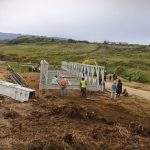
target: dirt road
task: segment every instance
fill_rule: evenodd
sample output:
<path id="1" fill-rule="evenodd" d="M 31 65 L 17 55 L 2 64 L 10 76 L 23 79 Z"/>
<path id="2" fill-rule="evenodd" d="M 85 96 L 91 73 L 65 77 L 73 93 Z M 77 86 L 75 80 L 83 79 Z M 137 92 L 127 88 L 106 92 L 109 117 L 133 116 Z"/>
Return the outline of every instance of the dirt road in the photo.
<path id="1" fill-rule="evenodd" d="M 135 95 L 139 97 L 141 97 L 145 99 L 150 100 L 150 92 L 147 88 L 147 90 L 137 89 L 130 87 L 126 85 L 123 85 L 123 89 L 125 89 L 125 87 L 130 95 Z M 110 82 L 106 82 L 106 88 L 109 89 L 111 88 L 111 84 L 113 83 Z"/>

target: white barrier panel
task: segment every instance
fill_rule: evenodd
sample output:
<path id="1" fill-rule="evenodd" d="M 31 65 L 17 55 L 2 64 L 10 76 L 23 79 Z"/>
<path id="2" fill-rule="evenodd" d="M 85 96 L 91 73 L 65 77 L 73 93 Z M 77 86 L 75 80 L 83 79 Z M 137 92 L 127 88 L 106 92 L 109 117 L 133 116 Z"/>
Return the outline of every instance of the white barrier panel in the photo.
<path id="1" fill-rule="evenodd" d="M 30 100 L 28 99 L 35 95 L 35 90 L 23 87 L 17 84 L 12 84 L 14 83 L 7 82 L 0 80 L 0 94 L 3 95 L 10 97 L 13 99 L 23 102 L 26 101 Z"/>

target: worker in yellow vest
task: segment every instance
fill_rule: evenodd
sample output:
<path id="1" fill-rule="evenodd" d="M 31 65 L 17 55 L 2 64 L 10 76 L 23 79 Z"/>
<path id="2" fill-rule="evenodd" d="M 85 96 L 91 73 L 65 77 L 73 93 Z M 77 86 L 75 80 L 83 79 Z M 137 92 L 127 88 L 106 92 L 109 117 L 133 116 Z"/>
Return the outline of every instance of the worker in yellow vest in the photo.
<path id="1" fill-rule="evenodd" d="M 84 97 L 86 97 L 86 82 L 83 77 L 80 83 L 81 91 L 81 95 Z"/>

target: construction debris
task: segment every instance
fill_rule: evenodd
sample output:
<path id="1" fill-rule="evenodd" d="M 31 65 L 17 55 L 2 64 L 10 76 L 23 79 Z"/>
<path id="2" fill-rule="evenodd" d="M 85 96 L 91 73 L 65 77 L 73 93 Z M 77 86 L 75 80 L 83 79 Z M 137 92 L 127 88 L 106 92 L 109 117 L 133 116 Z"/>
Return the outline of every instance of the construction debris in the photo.
<path id="1" fill-rule="evenodd" d="M 23 77 L 19 74 L 15 72 L 13 68 L 12 69 L 10 65 L 8 65 L 8 67 L 11 72 L 10 71 L 10 76 L 9 76 L 11 80 L 15 83 L 20 85 L 24 87 L 29 87 L 27 83 Z"/>

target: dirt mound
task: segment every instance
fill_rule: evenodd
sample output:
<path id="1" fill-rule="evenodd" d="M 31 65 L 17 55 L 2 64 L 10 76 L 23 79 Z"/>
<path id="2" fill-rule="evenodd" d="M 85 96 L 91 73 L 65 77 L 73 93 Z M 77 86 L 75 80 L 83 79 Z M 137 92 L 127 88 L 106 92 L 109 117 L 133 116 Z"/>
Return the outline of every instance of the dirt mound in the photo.
<path id="1" fill-rule="evenodd" d="M 15 119 L 19 117 L 20 115 L 15 111 L 11 110 L 3 113 L 4 119 Z"/>
<path id="2" fill-rule="evenodd" d="M 88 112 L 83 108 L 78 105 L 67 105 L 59 107 L 55 106 L 49 111 L 49 115 L 51 115 L 60 114 L 72 119 L 93 119 L 93 121 L 96 117 L 94 112 Z"/>
<path id="3" fill-rule="evenodd" d="M 43 116 L 43 113 L 38 111 L 35 111 L 31 112 L 30 116 L 32 119 L 37 118 L 39 119 L 40 118 Z"/>
<path id="4" fill-rule="evenodd" d="M 110 119 L 98 114 L 97 113 L 93 111 L 89 111 L 85 109 L 78 105 L 71 105 L 73 104 L 69 105 L 67 103 L 67 105 L 59 107 L 55 106 L 51 108 L 51 110 L 47 113 L 50 115 L 62 115 L 68 118 L 73 119 L 79 119 L 85 121 L 90 121 L 95 122 L 99 123 L 98 122 L 110 125 L 112 125 L 116 123 Z"/>
<path id="5" fill-rule="evenodd" d="M 131 131 L 136 134 L 138 134 L 144 136 L 150 137 L 150 127 L 148 126 L 144 126 L 140 124 L 137 122 L 131 122 L 129 125 L 129 127 L 130 131 Z"/>

